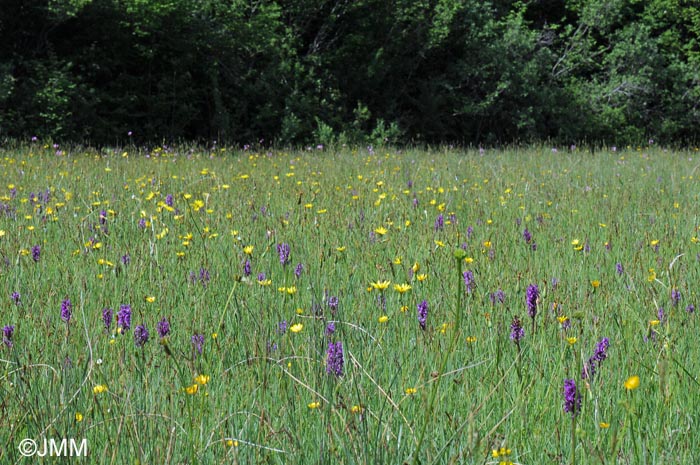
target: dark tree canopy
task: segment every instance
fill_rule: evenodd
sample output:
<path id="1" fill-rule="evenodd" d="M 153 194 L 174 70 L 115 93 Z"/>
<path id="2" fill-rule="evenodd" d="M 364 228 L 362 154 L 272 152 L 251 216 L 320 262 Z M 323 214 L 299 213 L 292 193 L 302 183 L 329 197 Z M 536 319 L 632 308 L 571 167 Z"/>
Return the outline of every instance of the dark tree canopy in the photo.
<path id="1" fill-rule="evenodd" d="M 564 143 L 638 143 L 650 137 L 667 144 L 696 142 L 700 111 L 700 6 L 689 0 L 545 0 L 529 2 L 501 0 L 282 0 L 276 1 L 208 0 L 0 0 L 0 138 L 40 137 L 96 144 L 121 144 L 131 130 L 136 141 L 187 140 L 244 143 L 263 141 L 277 144 L 414 142 L 419 143 L 501 144 L 549 140 Z"/>

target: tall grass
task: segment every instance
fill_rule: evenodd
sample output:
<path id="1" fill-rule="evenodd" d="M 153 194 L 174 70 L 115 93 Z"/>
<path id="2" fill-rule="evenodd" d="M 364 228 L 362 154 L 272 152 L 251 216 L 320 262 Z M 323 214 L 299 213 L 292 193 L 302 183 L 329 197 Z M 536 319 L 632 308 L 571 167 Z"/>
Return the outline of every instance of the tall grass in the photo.
<path id="1" fill-rule="evenodd" d="M 669 152 L 649 147 L 591 154 L 540 149 L 477 152 L 442 150 L 418 151 L 248 152 L 183 148 L 145 152 L 65 150 L 35 144 L 2 153 L 0 239 L 0 326 L 7 327 L 0 350 L 0 463 L 32 463 L 16 447 L 23 438 L 87 438 L 91 463 L 580 463 L 688 463 L 697 455 L 699 436 L 694 433 L 700 408 L 696 312 L 699 258 L 697 152 Z M 564 379 L 574 379 L 581 396 L 581 410 L 565 413 Z M 342 371 L 327 369 L 328 343 L 343 343 Z M 534 319 L 528 314 L 525 295 L 530 284 L 540 289 Z M 119 326 L 116 315 L 123 305 L 131 308 L 131 327 Z M 520 318 L 525 334 L 517 344 L 510 337 L 514 316 Z M 610 339 L 604 359 L 590 362 L 602 338 Z M 138 324 L 146 327 L 149 339 L 139 346 L 134 338 Z M 73 307 L 69 321 L 61 318 L 61 304 L 69 299 Z M 427 302 L 425 329 L 419 324 L 418 305 Z M 283 265 L 277 246 L 289 245 L 289 260 Z M 156 325 L 166 318 L 171 331 L 162 338 Z M 106 307 L 114 312 L 108 328 L 102 316 Z"/>

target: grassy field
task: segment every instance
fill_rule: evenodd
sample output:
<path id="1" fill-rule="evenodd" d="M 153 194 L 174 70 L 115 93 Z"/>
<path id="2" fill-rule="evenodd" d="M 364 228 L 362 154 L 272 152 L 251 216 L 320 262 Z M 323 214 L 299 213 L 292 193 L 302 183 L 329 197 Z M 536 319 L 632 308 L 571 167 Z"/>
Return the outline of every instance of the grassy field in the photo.
<path id="1" fill-rule="evenodd" d="M 87 439 L 88 456 L 69 459 L 80 463 L 131 464 L 265 463 L 666 464 L 693 463 L 700 449 L 700 404 L 698 324 L 700 155 L 695 151 L 671 152 L 652 147 L 586 152 L 550 148 L 502 151 L 309 150 L 296 152 L 187 149 L 72 151 L 37 144 L 3 151 L 0 160 L 0 328 L 0 463 L 37 463 L 23 440 Z"/>

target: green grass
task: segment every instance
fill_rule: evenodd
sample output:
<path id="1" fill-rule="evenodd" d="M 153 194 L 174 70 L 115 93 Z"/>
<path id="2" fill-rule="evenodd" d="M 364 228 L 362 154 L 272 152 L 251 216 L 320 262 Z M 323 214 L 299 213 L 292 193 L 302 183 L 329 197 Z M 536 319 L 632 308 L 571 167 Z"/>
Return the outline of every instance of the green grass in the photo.
<path id="1" fill-rule="evenodd" d="M 699 304 L 698 154 L 647 148 L 590 153 L 539 149 L 477 152 L 433 151 L 242 152 L 181 149 L 148 153 L 80 150 L 56 156 L 52 148 L 37 145 L 3 151 L 0 163 L 0 289 L 0 326 L 14 325 L 11 344 L 0 344 L 0 426 L 0 463 L 35 463 L 17 449 L 24 438 L 87 438 L 90 463 L 363 463 L 580 463 L 690 463 L 698 451 L 699 360 L 697 315 L 685 307 Z M 343 342 L 344 364 L 341 378 L 325 372 L 328 342 Z M 574 379 L 583 400 L 575 418 L 564 412 L 563 380 Z M 593 378 L 582 379 L 582 370 L 604 336 L 610 345 Z M 526 288 L 533 283 L 539 287 L 538 311 L 533 321 L 526 311 Z M 132 308 L 131 329 L 118 332 L 116 314 L 123 304 Z M 509 337 L 514 316 L 521 319 L 526 334 L 518 346 Z M 143 323 L 151 336 L 142 347 L 135 345 L 134 329 Z M 429 307 L 425 331 L 418 325 L 417 306 L 424 299 Z M 281 242 L 290 246 L 290 262 L 282 266 L 276 249 Z M 161 341 L 155 327 L 167 317 L 171 333 Z M 70 322 L 60 319 L 63 300 L 73 303 Z M 104 307 L 115 311 L 109 331 L 101 319 Z M 473 272 L 474 282 L 469 293 L 459 270 Z M 191 340 L 196 333 L 205 337 L 201 355 Z M 640 387 L 627 391 L 624 382 L 639 375 Z M 379 280 L 392 282 L 386 290 L 371 289 Z M 393 288 L 399 283 L 412 285 L 403 295 Z M 504 302 L 491 302 L 498 289 L 505 294 Z M 522 237 L 527 227 L 537 250 Z M 251 261 L 251 276 L 244 275 L 244 260 Z M 439 214 L 444 214 L 444 229 L 435 228 Z M 339 299 L 335 312 L 328 306 L 331 296 Z M 35 262 L 31 249 L 38 244 L 41 256 Z M 671 298 L 674 288 L 682 295 L 676 305 Z M 326 335 L 328 323 L 335 322 L 335 333 Z M 455 258 L 455 250 L 464 250 L 465 260 Z M 511 454 L 493 457 L 504 446 Z M 262 272 L 270 285 L 257 281 Z"/>

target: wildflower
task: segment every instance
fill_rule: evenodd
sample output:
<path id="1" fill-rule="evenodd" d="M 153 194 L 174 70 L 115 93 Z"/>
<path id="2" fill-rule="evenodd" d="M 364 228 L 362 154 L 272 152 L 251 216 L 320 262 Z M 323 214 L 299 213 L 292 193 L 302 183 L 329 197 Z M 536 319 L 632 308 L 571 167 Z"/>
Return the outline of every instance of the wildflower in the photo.
<path id="1" fill-rule="evenodd" d="M 383 324 L 384 323 L 388 322 L 389 318 L 387 315 L 383 315 L 378 318 L 378 322 Z"/>
<path id="2" fill-rule="evenodd" d="M 130 305 L 121 305 L 119 310 L 117 314 L 117 321 L 118 331 L 122 332 L 130 329 L 131 323 L 131 309 Z"/>
<path id="3" fill-rule="evenodd" d="M 303 324 L 299 323 L 295 323 L 297 324 L 293 324 L 289 329 L 292 333 L 297 333 L 301 332 L 303 328 Z"/>
<path id="4" fill-rule="evenodd" d="M 536 315 L 537 311 L 537 305 L 539 296 L 539 292 L 538 288 L 536 284 L 532 284 L 528 286 L 526 293 L 526 300 L 528 312 L 529 316 L 534 319 Z"/>
<path id="5" fill-rule="evenodd" d="M 81 422 L 83 420 L 83 416 L 82 413 L 78 412 L 76 412 L 75 415 L 75 421 L 77 422 Z"/>
<path id="6" fill-rule="evenodd" d="M 388 231 L 387 229 L 382 226 L 378 227 L 379 228 L 374 229 L 374 233 L 381 236 L 385 235 Z"/>
<path id="7" fill-rule="evenodd" d="M 523 238 L 527 244 L 530 244 L 532 240 L 532 236 L 528 229 L 526 228 L 525 228 L 522 234 Z"/>
<path id="8" fill-rule="evenodd" d="M 395 286 L 394 284 L 394 289 L 401 294 L 407 292 L 413 288 L 408 284 L 396 284 Z"/>
<path id="9" fill-rule="evenodd" d="M 492 452 L 492 457 L 495 458 L 506 458 L 511 455 L 512 452 L 511 449 L 504 447 L 499 448 L 501 449 L 493 449 Z M 510 463 L 504 460 L 502 460 L 498 464 Z"/>
<path id="10" fill-rule="evenodd" d="M 418 306 L 417 310 L 418 322 L 422 330 L 426 330 L 426 323 L 428 312 L 428 304 L 426 300 L 423 300 Z"/>
<path id="11" fill-rule="evenodd" d="M 199 388 L 199 385 L 195 383 L 195 384 L 189 386 L 185 388 L 185 392 L 189 395 L 193 395 L 197 393 Z"/>
<path id="12" fill-rule="evenodd" d="M 243 248 L 243 252 L 247 255 L 252 255 L 254 248 L 254 246 L 252 245 L 248 245 Z"/>
<path id="13" fill-rule="evenodd" d="M 282 320 L 282 321 L 278 323 L 278 328 L 277 330 L 278 334 L 283 335 L 286 333 L 288 326 L 288 324 L 286 320 Z"/>
<path id="14" fill-rule="evenodd" d="M 300 278 L 301 275 L 304 267 L 302 263 L 298 263 L 295 268 L 294 272 L 295 276 L 297 279 Z"/>
<path id="15" fill-rule="evenodd" d="M 21 296 L 18 292 L 14 291 L 11 295 L 11 299 L 15 305 L 19 306 L 21 302 Z"/>
<path id="16" fill-rule="evenodd" d="M 520 341 L 521 341 L 525 334 L 522 324 L 520 320 L 517 316 L 514 316 L 511 325 L 511 329 L 510 338 L 515 344 L 519 346 Z"/>
<path id="17" fill-rule="evenodd" d="M 64 322 L 69 323 L 72 315 L 72 304 L 70 300 L 71 299 L 66 299 L 62 302 L 61 307 L 61 318 Z"/>
<path id="18" fill-rule="evenodd" d="M 147 329 L 144 325 L 137 325 L 134 331 L 134 342 L 137 347 L 141 347 L 148 341 L 149 337 L 149 333 Z"/>
<path id="19" fill-rule="evenodd" d="M 489 297 L 492 305 L 494 305 L 498 302 L 499 303 L 504 303 L 505 299 L 505 294 L 503 290 L 499 289 L 496 292 L 492 293 L 490 293 Z"/>
<path id="20" fill-rule="evenodd" d="M 675 288 L 671 290 L 671 295 L 672 305 L 677 306 L 681 298 L 681 294 L 679 290 Z"/>
<path id="21" fill-rule="evenodd" d="M 328 336 L 330 336 L 335 333 L 336 328 L 335 327 L 335 322 L 332 321 L 328 323 L 325 330 L 325 334 Z"/>
<path id="22" fill-rule="evenodd" d="M 656 274 L 654 268 L 649 268 L 648 273 L 648 282 L 652 282 L 656 280 Z"/>
<path id="23" fill-rule="evenodd" d="M 442 213 L 440 214 L 439 214 L 435 221 L 434 225 L 434 229 L 437 233 L 437 231 L 442 231 L 444 228 L 444 218 Z"/>
<path id="24" fill-rule="evenodd" d="M 624 382 L 624 387 L 629 391 L 633 390 L 638 388 L 640 384 L 640 377 L 635 375 L 630 377 Z"/>
<path id="25" fill-rule="evenodd" d="M 207 375 L 199 374 L 194 379 L 195 383 L 202 386 L 206 385 L 209 381 L 211 376 Z"/>
<path id="26" fill-rule="evenodd" d="M 566 339 L 569 344 L 570 345 L 574 345 L 577 341 L 577 337 L 567 337 Z"/>
<path id="27" fill-rule="evenodd" d="M 603 338 L 597 345 L 593 356 L 590 357 L 587 363 L 584 367 L 582 375 L 584 379 L 588 377 L 592 380 L 595 374 L 596 370 L 596 365 L 599 366 L 601 362 L 607 358 L 607 354 L 606 352 L 609 346 L 609 338 Z"/>
<path id="28" fill-rule="evenodd" d="M 341 377 L 343 373 L 344 358 L 342 342 L 339 341 L 335 343 L 329 343 L 327 353 L 326 372 L 329 374 L 333 374 L 337 377 Z"/>
<path id="29" fill-rule="evenodd" d="M 108 391 L 108 387 L 106 385 L 102 384 L 98 384 L 93 387 L 93 393 L 96 395 L 98 395 Z"/>
<path id="30" fill-rule="evenodd" d="M 689 304 L 686 308 L 686 312 L 691 314 L 694 313 L 695 309 L 694 305 L 693 304 Z"/>
<path id="31" fill-rule="evenodd" d="M 472 271 L 468 270 L 467 270 L 463 272 L 463 277 L 467 293 L 471 293 L 472 287 L 473 282 L 474 284 L 474 276 Z"/>
<path id="32" fill-rule="evenodd" d="M 161 339 L 167 336 L 170 332 L 170 324 L 167 318 L 163 317 L 157 324 L 156 328 L 158 334 Z"/>
<path id="33" fill-rule="evenodd" d="M 378 281 L 370 283 L 371 288 L 382 291 L 387 289 L 391 283 L 391 282 L 387 280 L 388 281 Z"/>
<path id="34" fill-rule="evenodd" d="M 287 243 L 281 243 L 277 245 L 277 250 L 279 257 L 280 262 L 282 266 L 284 266 L 289 263 L 290 247 Z"/>
<path id="35" fill-rule="evenodd" d="M 572 419 L 581 411 L 582 398 L 581 394 L 577 390 L 575 382 L 573 379 L 565 379 L 564 382 L 563 392 L 564 398 L 564 413 L 571 413 Z"/>
<path id="36" fill-rule="evenodd" d="M 113 310 L 110 308 L 104 308 L 102 311 L 102 318 L 106 331 L 109 331 L 110 329 L 113 318 Z"/>
<path id="37" fill-rule="evenodd" d="M 203 287 L 207 286 L 210 280 L 210 274 L 207 268 L 201 267 L 199 271 L 199 280 Z"/>
<path id="38" fill-rule="evenodd" d="M 317 402 L 312 402 L 308 404 L 307 405 L 308 408 L 313 410 L 318 408 L 321 406 L 320 402 L 319 402 L 315 401 Z"/>
<path id="39" fill-rule="evenodd" d="M 337 296 L 332 296 L 328 298 L 327 304 L 329 308 L 333 314 L 337 311 L 339 301 Z"/>
<path id="40" fill-rule="evenodd" d="M 14 325 L 8 325 L 3 327 L 2 331 L 3 335 L 3 342 L 8 348 L 12 348 L 13 344 L 12 340 L 15 327 Z"/>
<path id="41" fill-rule="evenodd" d="M 130 261 L 130 255 L 128 254 L 126 254 L 121 257 L 121 261 L 123 265 L 129 265 Z"/>
<path id="42" fill-rule="evenodd" d="M 616 262 L 616 271 L 618 275 L 622 275 L 624 272 L 624 270 L 622 264 L 618 262 L 617 264 Z"/>
<path id="43" fill-rule="evenodd" d="M 591 282 L 591 286 L 595 289 L 599 287 L 600 285 L 601 284 L 599 280 L 592 280 Z"/>
<path id="44" fill-rule="evenodd" d="M 31 249 L 32 258 L 34 262 L 38 262 L 40 260 L 41 248 L 39 245 L 34 245 Z"/>
<path id="45" fill-rule="evenodd" d="M 409 396 L 414 394 L 417 392 L 416 388 L 410 387 L 409 387 L 404 390 L 404 391 L 407 396 Z"/>
<path id="46" fill-rule="evenodd" d="M 191 338 L 191 342 L 193 346 L 193 349 L 200 355 L 202 354 L 204 341 L 204 336 L 201 334 L 194 334 Z"/>

